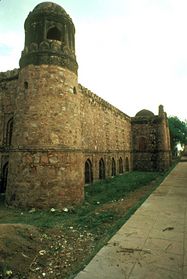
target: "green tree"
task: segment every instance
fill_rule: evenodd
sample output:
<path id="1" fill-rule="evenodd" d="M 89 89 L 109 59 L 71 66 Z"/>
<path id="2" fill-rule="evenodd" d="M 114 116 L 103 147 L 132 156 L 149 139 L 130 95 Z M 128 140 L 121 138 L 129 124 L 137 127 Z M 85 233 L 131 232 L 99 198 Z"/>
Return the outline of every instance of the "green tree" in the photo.
<path id="1" fill-rule="evenodd" d="M 183 146 L 186 144 L 187 144 L 187 121 L 182 121 L 176 116 L 171 116 L 168 118 L 170 134 L 171 144 L 172 154 L 175 154 L 176 149 L 178 144 L 182 144 L 180 145 Z"/>

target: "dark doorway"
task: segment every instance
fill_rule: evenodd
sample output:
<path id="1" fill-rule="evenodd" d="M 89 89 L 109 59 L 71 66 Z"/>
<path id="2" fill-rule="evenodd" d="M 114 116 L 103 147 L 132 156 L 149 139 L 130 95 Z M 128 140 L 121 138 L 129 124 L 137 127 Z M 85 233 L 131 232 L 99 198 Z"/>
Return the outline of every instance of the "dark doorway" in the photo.
<path id="1" fill-rule="evenodd" d="M 105 164 L 103 159 L 101 158 L 99 162 L 99 179 L 105 179 Z"/>
<path id="2" fill-rule="evenodd" d="M 89 184 L 93 182 L 93 177 L 92 164 L 90 160 L 88 158 L 85 163 L 85 184 Z"/>
<path id="3" fill-rule="evenodd" d="M 121 157 L 119 159 L 119 174 L 122 174 L 123 172 L 123 161 Z"/>
<path id="4" fill-rule="evenodd" d="M 8 172 L 8 162 L 3 166 L 2 173 L 2 181 L 0 189 L 0 193 L 5 193 L 6 191 L 7 182 Z"/>
<path id="5" fill-rule="evenodd" d="M 125 162 L 125 170 L 128 171 L 129 171 L 129 161 L 128 157 L 126 157 Z"/>
<path id="6" fill-rule="evenodd" d="M 116 163 L 113 157 L 112 159 L 112 171 L 111 175 L 114 176 L 116 175 Z"/>
<path id="7" fill-rule="evenodd" d="M 58 28 L 54 27 L 50 29 L 49 29 L 47 33 L 47 39 L 54 40 L 62 41 L 61 40 L 61 33 Z"/>

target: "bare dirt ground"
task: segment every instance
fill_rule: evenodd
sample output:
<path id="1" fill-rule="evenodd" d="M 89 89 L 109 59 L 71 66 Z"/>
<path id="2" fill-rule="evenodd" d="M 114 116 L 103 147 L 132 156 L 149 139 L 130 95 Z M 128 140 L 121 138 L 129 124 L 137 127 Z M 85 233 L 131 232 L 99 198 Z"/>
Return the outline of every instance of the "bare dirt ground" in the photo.
<path id="1" fill-rule="evenodd" d="M 93 232 L 85 227 L 74 226 L 66 228 L 62 226 L 56 226 L 53 228 L 39 228 L 34 226 L 22 224 L 0 224 L 0 278 L 5 279 L 9 278 L 14 279 L 39 279 L 43 278 L 52 279 L 56 279 L 73 278 L 73 274 L 78 271 L 79 268 L 84 265 L 92 254 L 93 257 L 95 249 L 106 237 L 106 232 L 110 229 L 115 226 L 117 219 L 108 217 L 108 219 L 103 222 L 101 228 L 98 224 L 98 229 Z M 105 212 L 114 212 L 118 220 L 124 216 L 130 208 L 134 206 L 137 202 L 151 190 L 155 186 L 149 185 L 135 191 L 119 201 L 110 202 L 100 206 L 95 211 L 95 215 Z M 5 213 L 2 207 L 0 211 L 0 221 L 1 221 Z"/>

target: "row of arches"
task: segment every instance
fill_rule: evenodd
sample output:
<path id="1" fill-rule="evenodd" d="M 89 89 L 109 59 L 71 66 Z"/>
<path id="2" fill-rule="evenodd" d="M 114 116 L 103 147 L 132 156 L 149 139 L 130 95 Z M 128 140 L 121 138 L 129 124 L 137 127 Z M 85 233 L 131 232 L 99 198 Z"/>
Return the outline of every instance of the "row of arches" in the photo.
<path id="1" fill-rule="evenodd" d="M 116 161 L 113 157 L 111 160 L 111 171 L 110 175 L 112 176 L 116 176 L 118 172 L 120 174 L 121 174 L 125 171 L 129 171 L 129 160 L 127 156 L 125 159 L 125 169 L 124 167 L 123 160 L 121 156 L 118 161 L 118 170 L 117 167 Z M 85 184 L 89 184 L 93 182 L 93 167 L 92 163 L 90 159 L 87 159 L 85 162 L 85 173 L 84 171 L 85 177 Z M 103 158 L 102 157 L 99 161 L 98 172 L 98 178 L 101 180 L 106 178 L 106 167 L 105 162 Z"/>
<path id="2" fill-rule="evenodd" d="M 92 162 L 89 160 L 91 159 L 87 159 L 85 163 L 85 184 L 89 184 L 93 182 L 93 169 Z M 2 172 L 2 179 L 0 187 L 0 193 L 5 193 L 6 189 L 8 172 L 8 162 L 6 162 L 3 167 Z M 99 179 L 101 180 L 106 178 L 106 169 L 105 162 L 103 158 L 102 157 L 99 161 Z M 116 162 L 114 158 L 112 158 L 111 167 L 111 176 L 115 176 L 117 173 Z M 123 159 L 120 157 L 118 161 L 118 173 L 121 174 L 124 172 L 123 163 Z M 128 157 L 126 157 L 125 162 L 125 171 L 129 171 L 129 162 Z"/>

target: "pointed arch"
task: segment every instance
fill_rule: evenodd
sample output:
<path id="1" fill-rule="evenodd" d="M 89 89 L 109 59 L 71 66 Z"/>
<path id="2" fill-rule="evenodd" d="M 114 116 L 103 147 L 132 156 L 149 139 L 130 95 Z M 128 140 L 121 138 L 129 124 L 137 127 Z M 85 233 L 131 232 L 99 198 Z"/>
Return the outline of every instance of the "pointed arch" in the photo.
<path id="1" fill-rule="evenodd" d="M 105 163 L 102 157 L 99 162 L 99 179 L 105 179 Z"/>
<path id="2" fill-rule="evenodd" d="M 112 158 L 112 171 L 111 175 L 114 176 L 116 175 L 116 163 L 114 158 Z"/>
<path id="3" fill-rule="evenodd" d="M 129 159 L 130 158 L 126 157 L 125 162 L 125 171 L 127 171 L 128 173 L 129 169 Z"/>
<path id="4" fill-rule="evenodd" d="M 93 182 L 93 177 L 92 162 L 89 160 L 91 159 L 87 159 L 85 162 L 85 184 L 89 184 Z"/>
<path id="5" fill-rule="evenodd" d="M 62 41 L 61 40 L 61 34 L 60 30 L 56 27 L 53 27 L 49 29 L 47 33 L 47 39 L 52 40 Z"/>
<path id="6" fill-rule="evenodd" d="M 13 117 L 11 117 L 7 123 L 6 130 L 6 136 L 5 141 L 6 145 L 10 146 L 12 142 L 12 138 L 13 126 Z"/>
<path id="7" fill-rule="evenodd" d="M 119 159 L 119 174 L 122 174 L 123 172 L 123 160 L 121 156 Z"/>

